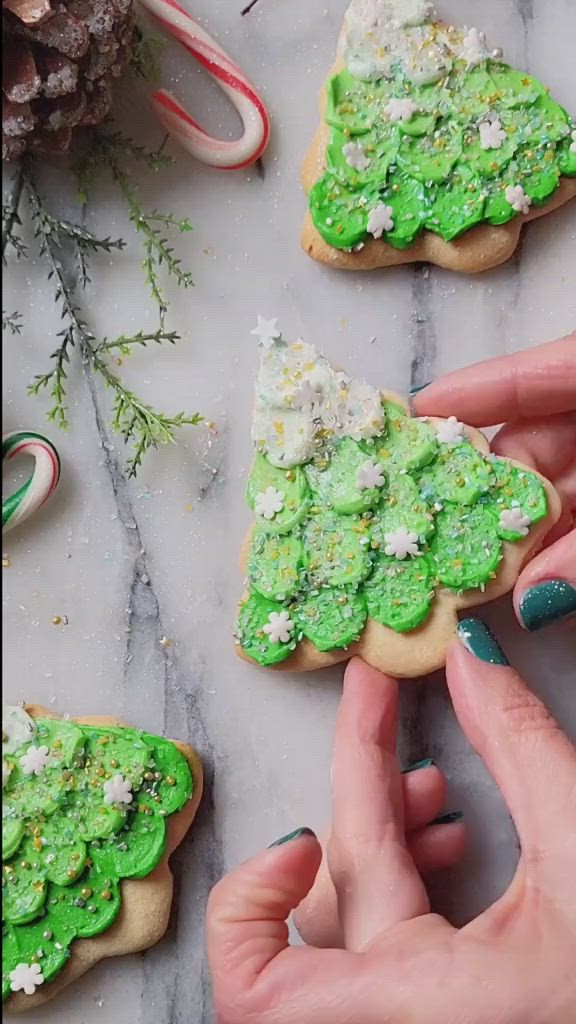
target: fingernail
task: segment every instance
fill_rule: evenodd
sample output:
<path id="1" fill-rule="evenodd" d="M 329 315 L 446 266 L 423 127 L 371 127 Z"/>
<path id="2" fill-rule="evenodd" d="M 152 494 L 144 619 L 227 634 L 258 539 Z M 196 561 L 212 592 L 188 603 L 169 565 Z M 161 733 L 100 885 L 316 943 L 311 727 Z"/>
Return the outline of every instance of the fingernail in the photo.
<path id="1" fill-rule="evenodd" d="M 496 639 L 488 627 L 479 619 L 471 617 L 460 621 L 457 627 L 457 632 L 460 640 L 470 653 L 486 663 L 503 666 L 508 666 L 509 662 Z"/>
<path id="2" fill-rule="evenodd" d="M 407 774 L 431 767 L 435 765 L 434 759 L 424 759 L 414 763 L 402 770 L 402 774 Z"/>
<path id="3" fill-rule="evenodd" d="M 316 834 L 309 828 L 305 827 L 296 830 L 278 839 L 270 845 L 269 849 L 280 846 L 304 836 L 311 836 L 316 838 Z"/>
<path id="4" fill-rule="evenodd" d="M 422 385 L 412 387 L 409 392 L 410 397 L 414 396 L 432 384 L 432 380 Z"/>
<path id="5" fill-rule="evenodd" d="M 555 579 L 534 586 L 527 590 L 520 600 L 520 613 L 525 628 L 529 631 L 535 631 L 551 623 L 562 619 L 576 612 L 576 589 L 565 580 Z"/>
<path id="6" fill-rule="evenodd" d="M 460 811 L 453 812 L 442 815 L 430 822 L 431 825 L 443 825 L 461 823 L 464 817 L 464 813 Z"/>

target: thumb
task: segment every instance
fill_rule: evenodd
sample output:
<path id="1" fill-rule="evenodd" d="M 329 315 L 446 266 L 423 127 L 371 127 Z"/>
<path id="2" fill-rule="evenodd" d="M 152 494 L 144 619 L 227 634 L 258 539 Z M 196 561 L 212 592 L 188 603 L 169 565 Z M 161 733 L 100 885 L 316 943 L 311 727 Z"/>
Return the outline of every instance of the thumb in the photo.
<path id="1" fill-rule="evenodd" d="M 457 716 L 467 738 L 482 758 L 499 786 L 517 827 L 524 853 L 537 855 L 528 860 L 537 864 L 541 853 L 546 849 L 548 862 L 557 855 L 558 860 L 568 857 L 572 864 L 576 862 L 576 808 L 573 800 L 576 787 L 576 750 L 552 716 L 509 664 L 493 635 L 479 619 L 469 618 L 458 623 L 459 642 L 450 647 L 447 663 L 447 680 Z"/>
<path id="2" fill-rule="evenodd" d="M 534 631 L 550 623 L 576 614 L 576 530 L 573 530 L 532 560 L 519 577 L 514 592 L 514 605 L 517 617 L 526 630 Z"/>
<path id="3" fill-rule="evenodd" d="M 321 847 L 314 833 L 308 829 L 301 829 L 278 841 L 274 846 L 232 871 L 215 886 L 209 899 L 207 914 L 207 930 L 208 950 L 216 996 L 232 992 L 247 992 L 270 962 L 289 946 L 289 935 L 286 919 L 312 888 L 322 857 Z"/>

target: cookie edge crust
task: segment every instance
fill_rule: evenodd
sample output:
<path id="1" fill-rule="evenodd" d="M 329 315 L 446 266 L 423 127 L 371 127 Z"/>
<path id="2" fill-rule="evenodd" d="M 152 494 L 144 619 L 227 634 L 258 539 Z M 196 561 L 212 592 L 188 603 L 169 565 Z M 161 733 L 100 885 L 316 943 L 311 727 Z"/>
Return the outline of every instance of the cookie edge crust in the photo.
<path id="1" fill-rule="evenodd" d="M 191 797 L 180 811 L 168 817 L 165 854 L 154 870 L 142 879 L 121 879 L 122 900 L 120 911 L 113 925 L 103 933 L 92 938 L 74 940 L 69 960 L 53 981 L 39 987 L 33 995 L 28 996 L 21 992 L 12 994 L 4 1004 L 4 1011 L 19 1014 L 38 1007 L 56 996 L 103 959 L 138 952 L 153 946 L 161 939 L 167 929 L 172 900 L 173 878 L 169 865 L 170 856 L 183 840 L 194 819 L 202 796 L 203 784 L 203 771 L 200 757 L 192 747 L 180 741 L 170 740 L 186 758 L 192 774 L 194 789 Z M 115 716 L 90 716 L 69 719 L 74 723 L 98 727 L 133 727 Z M 60 716 L 37 704 L 25 704 L 25 711 L 34 718 L 46 718 L 60 720 Z"/>
<path id="2" fill-rule="evenodd" d="M 507 461 L 523 471 L 529 471 L 539 478 L 546 490 L 548 502 L 548 515 L 533 526 L 525 539 L 514 543 L 503 541 L 503 555 L 496 578 L 486 585 L 484 591 L 478 588 L 459 594 L 445 588 L 437 589 L 430 616 L 420 627 L 407 633 L 398 633 L 369 618 L 360 639 L 349 647 L 321 653 L 308 639 L 303 639 L 291 655 L 277 665 L 263 666 L 247 655 L 240 645 L 236 644 L 237 654 L 244 660 L 265 671 L 301 673 L 315 671 L 344 662 L 357 655 L 382 672 L 401 678 L 413 679 L 445 667 L 448 646 L 455 635 L 459 611 L 489 603 L 512 591 L 523 568 L 541 548 L 545 537 L 559 519 L 562 509 L 560 497 L 552 483 L 534 469 L 512 459 Z M 484 456 L 491 453 L 490 444 L 482 432 L 473 427 L 465 426 L 465 436 Z M 253 524 L 245 535 L 240 554 L 240 566 L 245 577 L 253 528 Z M 383 400 L 402 407 L 410 416 L 409 406 L 406 401 L 393 392 L 381 391 Z M 431 424 L 445 422 L 440 418 L 424 417 Z M 248 596 L 245 592 L 240 601 L 240 606 Z"/>

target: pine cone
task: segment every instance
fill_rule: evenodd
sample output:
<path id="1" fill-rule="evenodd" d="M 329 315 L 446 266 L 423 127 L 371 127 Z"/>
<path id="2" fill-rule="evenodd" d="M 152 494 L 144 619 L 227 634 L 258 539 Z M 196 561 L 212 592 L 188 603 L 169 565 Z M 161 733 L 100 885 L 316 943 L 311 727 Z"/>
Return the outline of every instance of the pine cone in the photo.
<path id="1" fill-rule="evenodd" d="M 134 30 L 133 0 L 2 0 L 3 26 L 3 107 L 2 112 L 3 160 L 13 160 L 28 152 L 56 155 L 68 151 L 75 127 L 96 124 L 105 118 L 112 104 L 112 81 L 121 74 L 131 59 Z"/>

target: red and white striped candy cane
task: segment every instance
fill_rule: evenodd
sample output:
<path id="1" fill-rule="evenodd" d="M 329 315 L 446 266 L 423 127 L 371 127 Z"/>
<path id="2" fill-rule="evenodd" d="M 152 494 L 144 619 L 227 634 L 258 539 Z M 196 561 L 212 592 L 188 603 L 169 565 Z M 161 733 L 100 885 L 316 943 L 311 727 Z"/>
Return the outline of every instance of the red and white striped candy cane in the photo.
<path id="1" fill-rule="evenodd" d="M 157 23 L 178 40 L 221 86 L 236 108 L 243 122 L 244 130 L 242 137 L 235 141 L 219 140 L 208 135 L 181 105 L 170 92 L 162 89 L 153 94 L 154 109 L 162 124 L 194 157 L 207 164 L 221 169 L 232 170 L 249 166 L 261 156 L 269 140 L 270 128 L 267 111 L 255 88 L 241 70 L 219 45 L 174 0 L 140 0 L 141 4 Z"/>
<path id="2" fill-rule="evenodd" d="M 60 476 L 60 460 L 57 451 L 50 441 L 42 435 L 29 431 L 16 431 L 2 436 L 2 455 L 3 461 L 25 454 L 32 455 L 35 460 L 34 470 L 30 478 L 15 492 L 2 501 L 2 533 L 7 532 L 24 521 L 46 502 L 57 486 Z"/>

